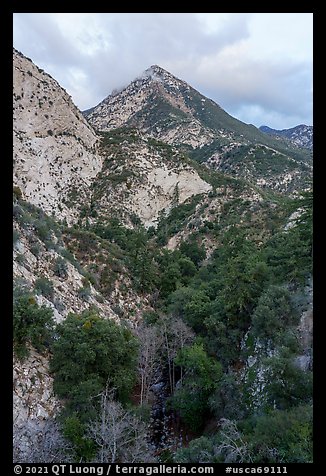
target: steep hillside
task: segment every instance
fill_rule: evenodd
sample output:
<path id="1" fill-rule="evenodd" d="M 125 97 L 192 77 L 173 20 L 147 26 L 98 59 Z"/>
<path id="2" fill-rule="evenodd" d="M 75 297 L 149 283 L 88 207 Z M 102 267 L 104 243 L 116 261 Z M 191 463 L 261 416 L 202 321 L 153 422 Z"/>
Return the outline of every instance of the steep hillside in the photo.
<path id="1" fill-rule="evenodd" d="M 114 216 L 124 223 L 133 226 L 133 216 L 146 226 L 157 226 L 158 219 L 162 214 L 168 214 L 173 207 L 198 194 L 207 194 L 213 187 L 200 178 L 195 169 L 187 162 L 182 154 L 177 150 L 164 143 L 149 139 L 135 130 L 129 129 L 119 129 L 102 134 L 101 153 L 104 159 L 103 167 L 92 187 L 92 208 L 89 212 L 90 220 L 94 221 L 91 217 L 96 215 L 96 222 L 106 222 L 110 217 Z"/>
<path id="2" fill-rule="evenodd" d="M 14 461 L 40 463 L 77 462 L 81 463 L 248 462 L 268 463 L 311 462 L 312 352 L 312 191 L 301 192 L 308 187 L 311 173 L 310 153 L 290 148 L 273 139 L 259 140 L 266 135 L 226 114 L 220 107 L 156 65 L 125 89 L 108 97 L 102 104 L 88 111 L 89 125 L 59 84 L 14 50 L 14 116 L 13 259 L 14 283 L 13 304 L 14 389 Z"/>
<path id="3" fill-rule="evenodd" d="M 102 160 L 96 151 L 98 138 L 63 88 L 51 77 L 14 49 L 13 66 L 14 101 L 13 106 L 14 184 L 19 186 L 25 198 L 32 203 L 61 219 L 65 218 L 69 222 L 76 220 L 80 203 L 89 201 L 89 189 L 90 185 L 102 166 Z"/>
<path id="4" fill-rule="evenodd" d="M 98 130 L 108 130 L 124 126 L 139 127 L 145 132 L 165 142 L 176 144 L 188 144 L 195 148 L 208 144 L 216 137 L 231 139 L 240 137 L 251 142 L 259 142 L 266 143 L 266 136 L 253 126 L 245 124 L 231 116 L 212 100 L 205 97 L 185 82 L 177 78 L 159 66 L 153 65 L 127 87 L 110 95 L 98 105 L 85 113 L 90 123 Z"/>
<path id="5" fill-rule="evenodd" d="M 119 322 L 127 320 L 130 327 L 134 327 L 141 319 L 144 311 L 152 309 L 149 292 L 144 292 L 140 295 L 135 283 L 136 275 L 128 261 L 128 254 L 123 252 L 119 246 L 101 238 L 85 229 L 64 226 L 35 206 L 21 198 L 19 189 L 14 188 L 13 220 L 14 226 L 13 239 L 14 309 L 14 372 L 13 376 L 14 392 L 14 447 L 20 461 L 26 461 L 26 457 L 42 446 L 45 431 L 53 432 L 54 419 L 62 409 L 62 404 L 55 395 L 53 389 L 53 376 L 49 370 L 49 360 L 51 356 L 48 338 L 42 345 L 38 346 L 39 336 L 31 342 L 28 336 L 35 332 L 40 336 L 44 326 L 37 327 L 36 310 L 47 309 L 52 316 L 54 325 L 64 322 L 70 313 L 80 313 L 91 309 L 104 319 Z M 25 311 L 22 302 L 27 297 L 30 308 Z"/>
<path id="6" fill-rule="evenodd" d="M 223 173 L 244 178 L 249 181 L 263 188 L 268 188 L 280 193 L 294 193 L 309 188 L 312 175 L 312 162 L 297 160 L 294 153 L 290 156 L 264 145 L 245 145 L 238 143 L 233 143 L 228 146 L 217 147 L 218 149 L 205 163 L 210 167 Z"/>
<path id="7" fill-rule="evenodd" d="M 179 199 L 182 203 L 190 195 L 209 192 L 210 186 L 202 181 L 191 167 L 179 164 L 177 159 L 164 162 L 165 148 L 154 143 L 148 144 L 146 138 L 133 145 L 130 136 L 125 139 L 116 134 L 112 140 L 98 137 L 66 93 L 56 81 L 18 52 L 14 50 L 14 184 L 19 187 L 23 195 L 29 202 L 41 207 L 45 211 L 69 223 L 75 222 L 95 201 L 96 205 L 105 209 L 105 214 L 113 212 L 124 215 L 136 213 L 147 226 L 153 223 L 160 212 L 169 210 L 172 206 L 176 186 L 181 191 Z M 111 145 L 110 156 L 102 144 Z M 115 187 L 113 203 L 111 203 L 112 183 Z M 92 185 L 96 189 L 94 198 L 91 193 Z M 124 183 L 127 175 L 131 176 L 128 183 Z M 116 193 L 122 187 L 117 184 L 123 184 L 121 193 Z M 146 203 L 151 202 L 151 209 Z M 102 190 L 108 184 L 108 189 Z M 120 144 L 119 139 L 125 142 Z"/>
<path id="8" fill-rule="evenodd" d="M 309 149 L 313 149 L 313 126 L 299 125 L 292 128 L 280 130 L 273 129 L 267 126 L 261 126 L 259 129 L 263 132 L 271 136 L 282 139 L 288 140 L 292 144 L 298 147 L 301 147 Z"/>
<path id="9" fill-rule="evenodd" d="M 88 120 L 97 130 L 108 131 L 123 127 L 137 128 L 144 134 L 181 148 L 194 159 L 216 169 L 235 176 L 245 177 L 255 183 L 283 192 L 291 192 L 306 187 L 311 175 L 311 160 L 309 152 L 294 147 L 289 143 L 281 142 L 263 133 L 252 125 L 248 125 L 232 117 L 213 101 L 205 97 L 185 82 L 177 78 L 155 64 L 123 90 L 112 93 L 98 105 L 84 113 Z M 271 180 L 265 180 L 268 175 Z M 286 180 L 282 176 L 287 175 Z"/>
<path id="10" fill-rule="evenodd" d="M 107 97 L 104 101 L 94 108 L 86 116 L 95 129 L 106 131 L 124 126 L 137 127 L 154 138 L 170 143 L 186 143 L 196 147 L 212 141 L 213 135 L 212 131 L 196 117 L 194 109 L 186 102 L 185 95 L 190 102 L 192 94 L 196 92 L 186 83 L 179 80 L 169 73 L 158 66 L 152 66 L 126 88 Z"/>

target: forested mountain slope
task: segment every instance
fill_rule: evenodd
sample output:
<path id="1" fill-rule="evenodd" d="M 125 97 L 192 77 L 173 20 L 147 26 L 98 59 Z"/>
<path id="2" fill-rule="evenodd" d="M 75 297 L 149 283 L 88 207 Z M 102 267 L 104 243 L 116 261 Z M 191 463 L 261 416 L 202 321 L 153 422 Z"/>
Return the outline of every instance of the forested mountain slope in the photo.
<path id="1" fill-rule="evenodd" d="M 265 135 L 228 115 L 217 105 L 156 65 L 122 91 L 117 92 L 87 114 L 89 125 L 58 83 L 14 50 L 14 141 L 15 152 L 13 197 L 14 309 L 14 457 L 16 462 L 259 462 L 310 462 L 312 458 L 312 223 L 311 160 L 303 150 L 293 154 L 260 139 Z M 219 147 L 224 152 L 219 167 L 210 159 Z M 238 140 L 237 152 L 227 155 L 225 147 Z"/>

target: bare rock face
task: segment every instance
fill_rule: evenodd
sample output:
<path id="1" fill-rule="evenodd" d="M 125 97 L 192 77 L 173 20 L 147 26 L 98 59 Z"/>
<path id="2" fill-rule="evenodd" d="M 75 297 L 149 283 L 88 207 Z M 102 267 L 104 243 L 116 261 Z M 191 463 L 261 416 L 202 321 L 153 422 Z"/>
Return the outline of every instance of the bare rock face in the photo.
<path id="1" fill-rule="evenodd" d="M 102 160 L 96 151 L 98 138 L 64 89 L 51 77 L 14 49 L 13 62 L 14 108 L 13 118 L 14 160 L 14 184 L 20 187 L 25 199 L 40 207 L 49 214 L 53 214 L 60 219 L 66 218 L 68 223 L 74 221 L 77 215 L 78 204 L 88 200 L 90 184 L 102 166 Z"/>
<path id="2" fill-rule="evenodd" d="M 145 227 L 156 226 L 162 209 L 166 213 L 170 211 L 174 198 L 178 200 L 178 204 L 184 203 L 188 198 L 198 194 L 205 194 L 213 188 L 200 178 L 196 172 L 190 168 L 186 168 L 176 171 L 170 170 L 166 167 L 153 167 L 147 177 L 148 183 L 151 187 L 146 187 L 139 189 L 133 197 L 133 207 L 140 216 Z"/>
<path id="3" fill-rule="evenodd" d="M 211 190 L 212 186 L 199 177 L 197 172 L 183 160 L 178 151 L 173 148 L 160 147 L 157 143 L 152 144 L 146 137 L 138 133 L 131 142 L 123 141 L 118 148 L 110 149 L 102 152 L 105 160 L 109 165 L 103 168 L 94 185 L 94 200 L 97 204 L 99 216 L 102 216 L 103 221 L 112 214 L 118 213 L 119 219 L 128 227 L 131 223 L 130 216 L 136 215 L 145 227 L 156 226 L 162 213 L 167 215 L 173 206 L 183 203 L 193 195 L 206 194 Z"/>
<path id="4" fill-rule="evenodd" d="M 40 355 L 31 348 L 29 357 L 24 362 L 14 359 L 13 378 L 13 385 L 14 389 L 13 400 L 13 404 L 14 438 L 20 436 L 19 447 L 22 453 L 29 451 L 35 437 L 42 429 L 46 424 L 48 420 L 53 418 L 58 412 L 60 408 L 60 404 L 54 395 L 53 390 L 53 379 L 49 374 L 48 361 L 46 357 Z"/>

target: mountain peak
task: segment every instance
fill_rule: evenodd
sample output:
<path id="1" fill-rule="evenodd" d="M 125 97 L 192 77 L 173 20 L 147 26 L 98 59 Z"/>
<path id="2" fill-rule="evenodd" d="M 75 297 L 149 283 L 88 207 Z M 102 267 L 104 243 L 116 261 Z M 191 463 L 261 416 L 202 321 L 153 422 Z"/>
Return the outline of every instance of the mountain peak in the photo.
<path id="1" fill-rule="evenodd" d="M 152 65 L 143 72 L 138 79 L 150 79 L 155 81 L 161 81 L 164 79 L 170 78 L 174 78 L 174 76 L 166 70 L 159 66 L 159 65 L 153 64 L 155 65 Z"/>
<path id="2" fill-rule="evenodd" d="M 167 72 L 167 71 L 163 69 L 163 68 L 156 64 L 153 65 L 152 65 L 147 69 L 148 70 L 146 71 L 151 70 L 155 72 Z"/>

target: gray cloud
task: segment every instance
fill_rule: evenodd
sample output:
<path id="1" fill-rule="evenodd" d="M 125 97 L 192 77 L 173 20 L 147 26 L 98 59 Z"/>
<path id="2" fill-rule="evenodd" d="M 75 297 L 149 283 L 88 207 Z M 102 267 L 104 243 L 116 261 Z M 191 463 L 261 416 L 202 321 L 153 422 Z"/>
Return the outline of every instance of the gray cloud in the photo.
<path id="1" fill-rule="evenodd" d="M 296 117 L 302 121 L 310 122 L 312 111 L 311 76 L 312 66 L 310 62 L 302 63 L 279 62 L 274 64 L 245 59 L 232 65 L 231 61 L 220 75 L 217 62 L 216 70 L 210 68 L 205 72 L 205 68 L 197 74 L 195 81 L 196 85 L 201 84 L 203 93 L 211 97 L 218 97 L 223 98 L 223 106 L 236 115 L 245 115 L 247 108 L 249 117 L 255 107 L 258 116 L 269 115 L 273 112 L 279 121 L 283 116 Z M 242 120 L 249 121 L 248 117 Z"/>
<path id="2" fill-rule="evenodd" d="M 78 60 L 79 52 L 74 46 L 72 42 L 61 32 L 56 22 L 54 17 L 48 14 L 37 14 L 23 13 L 15 16 L 15 34 L 17 41 L 21 48 L 30 51 L 34 58 L 39 58 L 40 61 L 55 65 L 61 68 L 70 64 Z"/>
<path id="3" fill-rule="evenodd" d="M 14 45 L 41 67 L 48 71 L 72 96 L 76 104 L 83 110 L 95 105 L 115 89 L 126 85 L 152 64 L 158 64 L 189 83 L 218 103 L 231 114 L 246 122 L 251 122 L 258 126 L 263 123 L 279 128 L 290 127 L 298 123 L 311 123 L 312 106 L 311 91 L 312 60 L 294 58 L 290 61 L 286 54 L 286 43 L 284 47 L 285 53 L 274 58 L 254 56 L 249 46 L 252 38 L 251 25 L 252 14 L 222 14 L 216 17 L 188 13 L 172 14 L 123 13 L 119 14 L 14 14 Z"/>

